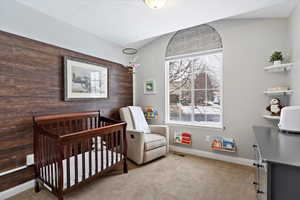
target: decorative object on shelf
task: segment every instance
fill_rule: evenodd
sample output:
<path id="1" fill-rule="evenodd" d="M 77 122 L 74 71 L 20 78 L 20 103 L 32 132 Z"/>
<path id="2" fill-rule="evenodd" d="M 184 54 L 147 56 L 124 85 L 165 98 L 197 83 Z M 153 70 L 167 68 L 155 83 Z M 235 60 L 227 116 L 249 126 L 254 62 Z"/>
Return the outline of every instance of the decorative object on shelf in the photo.
<path id="1" fill-rule="evenodd" d="M 293 90 L 290 90 L 289 87 L 285 86 L 275 86 L 271 88 L 269 88 L 265 91 L 264 92 L 265 94 L 270 95 L 291 95 L 293 92 Z"/>
<path id="2" fill-rule="evenodd" d="M 67 56 L 64 56 L 64 91 L 65 95 L 64 97 L 65 101 L 80 100 L 88 100 L 102 98 L 108 98 L 108 68 L 102 65 L 85 61 L 83 60 Z"/>
<path id="3" fill-rule="evenodd" d="M 145 80 L 144 83 L 144 94 L 156 94 L 156 85 L 155 80 L 151 80 L 153 79 L 149 80 Z"/>
<path id="4" fill-rule="evenodd" d="M 271 116 L 280 116 L 281 110 L 284 106 L 281 105 L 280 100 L 279 98 L 274 98 L 270 101 L 270 105 L 265 109 L 270 112 L 271 112 Z"/>
<path id="5" fill-rule="evenodd" d="M 274 64 L 275 66 L 277 65 L 281 65 L 283 60 L 283 57 L 282 52 L 279 51 L 275 51 L 270 58 L 270 62 Z"/>
<path id="6" fill-rule="evenodd" d="M 156 110 L 151 106 L 147 106 L 147 108 L 146 106 L 144 110 L 146 111 L 144 113 L 146 120 L 157 120 L 158 118 L 158 111 Z"/>
<path id="7" fill-rule="evenodd" d="M 179 133 L 176 134 L 175 132 L 175 136 L 174 143 L 177 144 L 192 145 L 192 135 L 190 133 L 184 132 L 182 133 L 177 134 Z"/>
<path id="8" fill-rule="evenodd" d="M 134 48 L 126 48 L 122 50 L 123 54 L 127 55 L 129 59 L 129 64 L 125 67 L 128 68 L 129 73 L 133 73 L 134 75 L 136 68 L 140 66 L 140 64 L 136 63 L 138 50 Z"/>
<path id="9" fill-rule="evenodd" d="M 268 90 L 266 90 L 271 92 L 272 91 L 288 91 L 289 89 L 289 87 L 287 86 L 275 86 L 271 88 L 268 88 Z"/>
<path id="10" fill-rule="evenodd" d="M 211 148 L 214 150 L 219 151 L 232 152 L 236 152 L 236 147 L 235 140 L 232 138 L 216 137 L 215 137 L 212 142 L 211 144 Z"/>
<path id="11" fill-rule="evenodd" d="M 280 120 L 280 116 L 275 116 L 267 115 L 263 115 L 262 117 L 269 120 L 278 120 L 279 121 Z"/>
<path id="12" fill-rule="evenodd" d="M 158 9 L 162 8 L 165 4 L 167 0 L 144 0 L 145 4 L 149 7 L 153 9 Z"/>

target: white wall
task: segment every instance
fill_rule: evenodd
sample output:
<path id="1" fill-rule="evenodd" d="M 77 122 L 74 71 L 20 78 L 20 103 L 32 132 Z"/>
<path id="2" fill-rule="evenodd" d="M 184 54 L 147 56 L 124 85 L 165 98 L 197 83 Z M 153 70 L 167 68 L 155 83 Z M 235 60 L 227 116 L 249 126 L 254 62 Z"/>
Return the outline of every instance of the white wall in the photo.
<path id="1" fill-rule="evenodd" d="M 292 50 L 292 54 L 291 56 L 294 63 L 294 67 L 291 72 L 290 75 L 291 85 L 292 89 L 293 87 L 294 93 L 291 98 L 291 105 L 300 105 L 300 54 L 300 2 L 298 5 L 293 11 L 290 17 L 289 18 L 289 38 L 290 46 Z"/>
<path id="2" fill-rule="evenodd" d="M 13 0 L 0 0 L 0 30 L 23 36 L 29 38 L 47 43 L 93 56 L 119 63 L 123 64 L 127 64 L 127 58 L 122 53 L 122 47 L 104 40 L 92 34 L 86 32 L 41 13 L 23 5 Z"/>
<path id="3" fill-rule="evenodd" d="M 170 142 L 173 142 L 172 138 L 173 132 L 177 129 L 192 132 L 193 142 L 192 148 L 210 152 L 209 143 L 205 141 L 206 136 L 231 136 L 235 138 L 238 146 L 238 153 L 230 155 L 253 159 L 251 147 L 255 140 L 252 131 L 252 125 L 271 125 L 270 121 L 260 118 L 263 112 L 268 103 L 269 98 L 263 95 L 263 91 L 267 88 L 276 85 L 287 84 L 287 75 L 283 74 L 272 74 L 264 72 L 263 67 L 269 64 L 268 59 L 272 52 L 276 50 L 288 51 L 287 42 L 287 19 L 260 19 L 258 20 L 223 20 L 210 24 L 220 33 L 223 40 L 224 51 L 224 121 L 225 131 L 216 129 L 193 127 L 171 127 L 171 135 Z M 160 119 L 153 123 L 164 123 L 165 81 L 164 69 L 165 67 L 164 58 L 166 47 L 172 34 L 167 34 L 153 41 L 148 45 L 140 49 L 139 60 L 141 67 L 137 70 L 136 87 L 136 101 L 137 105 L 144 106 L 152 105 L 157 109 L 160 115 Z M 156 80 L 158 93 L 155 95 L 143 95 L 143 81 L 152 78 Z"/>

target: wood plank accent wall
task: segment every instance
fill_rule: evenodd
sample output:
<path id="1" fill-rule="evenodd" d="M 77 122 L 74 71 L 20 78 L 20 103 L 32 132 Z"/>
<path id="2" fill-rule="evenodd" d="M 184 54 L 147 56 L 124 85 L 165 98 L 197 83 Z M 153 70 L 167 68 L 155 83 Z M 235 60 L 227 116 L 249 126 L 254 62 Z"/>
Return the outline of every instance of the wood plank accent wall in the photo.
<path id="1" fill-rule="evenodd" d="M 33 152 L 32 117 L 34 115 L 64 113 L 97 110 L 101 110 L 101 114 L 105 116 L 118 119 L 118 109 L 123 106 L 132 105 L 133 101 L 132 86 L 132 76 L 122 65 L 98 58 L 89 56 L 79 53 L 15 35 L 0 31 L 0 134 L 0 172 L 4 171 L 25 165 L 26 155 Z M 88 101 L 64 102 L 63 99 L 64 94 L 63 87 L 63 56 L 70 56 L 105 65 L 109 68 L 109 99 Z"/>

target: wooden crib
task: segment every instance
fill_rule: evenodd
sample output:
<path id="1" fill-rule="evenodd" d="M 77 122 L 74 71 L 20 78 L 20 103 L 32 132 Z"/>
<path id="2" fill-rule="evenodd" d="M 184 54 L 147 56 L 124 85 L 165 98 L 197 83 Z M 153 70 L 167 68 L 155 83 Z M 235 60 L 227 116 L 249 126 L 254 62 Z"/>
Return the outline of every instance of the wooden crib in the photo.
<path id="1" fill-rule="evenodd" d="M 35 170 L 36 180 L 35 191 L 39 192 L 41 186 L 43 186 L 58 197 L 59 200 L 62 200 L 64 194 L 75 189 L 83 184 L 92 180 L 121 165 L 123 165 L 124 174 L 128 172 L 126 159 L 127 157 L 126 123 L 113 120 L 100 116 L 100 112 L 85 112 L 83 113 L 77 113 L 56 115 L 42 116 L 33 118 L 34 137 L 34 148 Z"/>

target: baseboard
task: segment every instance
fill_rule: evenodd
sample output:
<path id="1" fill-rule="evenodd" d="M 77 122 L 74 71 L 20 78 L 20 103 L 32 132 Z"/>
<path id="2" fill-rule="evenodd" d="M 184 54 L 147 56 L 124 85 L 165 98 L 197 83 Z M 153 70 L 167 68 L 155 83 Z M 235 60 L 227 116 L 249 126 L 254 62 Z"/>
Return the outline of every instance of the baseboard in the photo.
<path id="1" fill-rule="evenodd" d="M 13 196 L 19 193 L 34 187 L 34 180 L 33 180 L 26 182 L 15 187 L 9 189 L 2 192 L 0 192 L 0 200 L 3 200 Z"/>
<path id="2" fill-rule="evenodd" d="M 237 164 L 248 166 L 253 166 L 253 160 L 237 157 L 229 156 L 216 153 L 212 152 L 203 151 L 195 149 L 188 148 L 171 145 L 170 146 L 170 150 L 173 151 L 182 153 L 187 154 L 195 155 L 196 156 L 214 159 Z"/>

